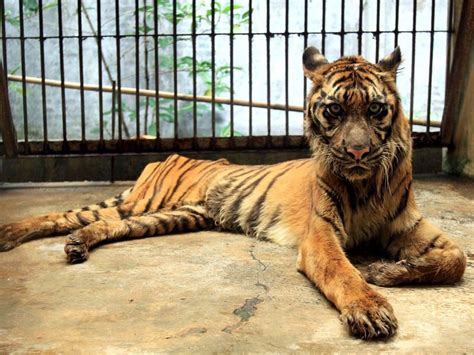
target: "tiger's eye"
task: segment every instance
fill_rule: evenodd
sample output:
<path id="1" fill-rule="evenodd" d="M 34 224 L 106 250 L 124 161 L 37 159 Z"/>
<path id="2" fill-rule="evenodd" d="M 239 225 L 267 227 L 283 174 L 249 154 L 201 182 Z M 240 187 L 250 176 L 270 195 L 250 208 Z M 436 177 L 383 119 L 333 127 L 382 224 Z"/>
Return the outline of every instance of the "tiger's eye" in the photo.
<path id="1" fill-rule="evenodd" d="M 328 106 L 327 109 L 331 115 L 336 116 L 341 116 L 343 112 L 343 110 L 341 106 L 339 104 L 333 103 Z"/>
<path id="2" fill-rule="evenodd" d="M 383 109 L 383 105 L 379 103 L 375 102 L 374 102 L 369 105 L 368 110 L 370 115 L 375 115 L 379 114 L 382 110 Z"/>

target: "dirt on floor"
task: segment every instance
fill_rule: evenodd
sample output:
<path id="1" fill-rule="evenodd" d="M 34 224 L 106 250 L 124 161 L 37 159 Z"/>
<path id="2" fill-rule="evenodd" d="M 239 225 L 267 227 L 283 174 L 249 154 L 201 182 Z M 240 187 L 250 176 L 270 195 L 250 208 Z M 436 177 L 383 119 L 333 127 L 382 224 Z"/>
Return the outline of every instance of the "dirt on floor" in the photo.
<path id="1" fill-rule="evenodd" d="M 88 262 L 76 265 L 67 265 L 63 249 L 64 237 L 56 237 L 33 241 L 0 255 L 0 353 L 49 352 L 96 353 L 177 352 L 342 352 L 441 352 L 468 353 L 474 351 L 474 181 L 435 176 L 417 177 L 414 185 L 420 209 L 429 220 L 451 234 L 468 256 L 468 267 L 462 282 L 451 286 L 432 286 L 377 288 L 391 301 L 399 321 L 399 332 L 393 339 L 367 342 L 350 337 L 340 322 L 337 312 L 304 276 L 295 271 L 296 250 L 230 233 L 204 232 L 138 240 L 105 245 L 93 251 Z M 38 185 L 0 188 L 0 223 L 12 222 L 28 216 L 77 207 L 99 201 L 125 189 L 127 184 L 65 184 L 56 186 Z"/>

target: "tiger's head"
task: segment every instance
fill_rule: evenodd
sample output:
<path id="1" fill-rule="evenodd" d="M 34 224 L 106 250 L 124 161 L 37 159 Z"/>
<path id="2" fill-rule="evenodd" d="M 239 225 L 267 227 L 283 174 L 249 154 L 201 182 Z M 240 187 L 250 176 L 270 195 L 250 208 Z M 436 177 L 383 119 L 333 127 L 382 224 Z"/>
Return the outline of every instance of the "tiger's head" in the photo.
<path id="1" fill-rule="evenodd" d="M 410 128 L 401 108 L 400 98 L 395 83 L 397 70 L 401 61 L 401 53 L 398 47 L 375 65 L 359 56 L 343 57 L 331 63 L 314 47 L 309 47 L 303 53 L 303 64 L 305 76 L 314 82 L 307 99 L 307 109 L 305 115 L 305 133 L 313 152 L 314 157 L 320 161 L 334 173 L 351 181 L 365 179 L 377 175 L 387 176 L 397 161 L 411 151 Z"/>

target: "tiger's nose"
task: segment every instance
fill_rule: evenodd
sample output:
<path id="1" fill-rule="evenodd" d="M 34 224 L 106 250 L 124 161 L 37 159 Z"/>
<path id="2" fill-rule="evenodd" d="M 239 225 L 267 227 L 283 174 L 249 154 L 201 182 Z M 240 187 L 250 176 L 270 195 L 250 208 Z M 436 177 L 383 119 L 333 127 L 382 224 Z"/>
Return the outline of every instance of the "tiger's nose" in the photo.
<path id="1" fill-rule="evenodd" d="M 358 163 L 368 152 L 369 154 L 370 149 L 369 146 L 362 146 L 354 145 L 346 149 L 348 154 L 353 156 L 353 157 Z"/>

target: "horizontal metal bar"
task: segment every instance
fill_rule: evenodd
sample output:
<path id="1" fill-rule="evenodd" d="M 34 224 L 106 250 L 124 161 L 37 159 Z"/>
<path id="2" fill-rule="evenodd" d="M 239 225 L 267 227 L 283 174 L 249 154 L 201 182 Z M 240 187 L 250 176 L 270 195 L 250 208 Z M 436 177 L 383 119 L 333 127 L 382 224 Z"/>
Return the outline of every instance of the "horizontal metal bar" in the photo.
<path id="1" fill-rule="evenodd" d="M 87 140 L 85 149 L 87 153 L 117 153 L 136 152 L 139 143 L 142 152 L 155 152 L 194 151 L 217 150 L 248 150 L 249 142 L 251 140 L 254 149 L 277 148 L 301 148 L 307 146 L 305 139 L 302 135 L 297 136 L 273 136 L 270 144 L 267 136 L 239 137 L 215 137 L 179 138 L 181 139 L 167 138 L 160 139 L 160 148 L 158 151 L 155 142 L 155 137 L 146 138 L 140 137 L 140 139 L 105 140 L 100 147 L 101 140 Z M 62 146 L 62 141 L 50 141 L 48 154 L 44 152 L 42 142 L 29 142 L 30 146 L 30 155 L 45 155 L 84 154 L 81 150 L 81 141 L 68 141 L 69 147 L 69 151 L 65 153 Z M 24 155 L 24 142 L 19 142 L 19 153 Z M 4 145 L 0 141 L 0 152 L 4 150 Z M 285 145 L 285 139 L 288 139 L 289 143 Z"/>
<path id="2" fill-rule="evenodd" d="M 375 35 L 382 34 L 402 34 L 423 33 L 449 33 L 449 30 L 415 30 L 417 31 L 409 30 L 383 30 L 379 31 L 323 31 L 300 32 L 295 31 L 291 32 L 257 32 L 250 34 L 253 36 L 280 36 L 295 35 L 299 36 L 314 35 L 322 35 L 320 34 L 333 35 L 360 34 L 371 34 Z M 74 35 L 66 35 L 61 37 L 57 36 L 44 36 L 40 38 L 39 36 L 27 36 L 23 37 L 19 36 L 9 36 L 3 37 L 7 40 L 18 40 L 22 39 L 27 40 L 36 40 L 61 39 L 59 38 L 68 39 L 75 39 L 82 38 L 83 40 L 91 38 L 97 39 L 110 38 L 116 38 L 118 35 L 101 35 L 100 37 L 93 35 L 84 35 L 80 36 Z M 230 32 L 217 32 L 213 34 L 205 33 L 184 33 L 171 34 L 162 33 L 156 35 L 159 37 L 183 37 L 214 36 L 230 36 Z M 121 38 L 135 38 L 134 34 L 124 34 L 117 37 Z M 245 32 L 235 32 L 233 36 L 249 36 L 249 34 Z M 140 37 L 155 37 L 155 34 L 140 34 Z"/>
<path id="3" fill-rule="evenodd" d="M 193 101 L 209 103 L 213 102 L 222 104 L 248 107 L 267 108 L 278 110 L 298 112 L 304 112 L 304 107 L 296 105 L 286 105 L 286 103 L 272 103 L 253 101 L 252 102 L 240 99 L 229 99 L 215 96 L 214 101 L 211 96 L 202 96 L 190 94 L 177 93 L 177 96 L 173 92 L 159 91 L 158 97 L 169 99 L 175 99 L 185 101 Z M 128 95 L 136 95 L 148 97 L 156 97 L 156 90 L 140 89 L 125 87 L 121 87 L 120 93 Z M 42 84 L 43 80 L 37 77 L 25 77 L 9 74 L 8 79 L 12 81 L 22 82 L 24 81 L 30 84 Z M 70 89 L 81 90 L 81 84 L 74 82 L 64 82 L 64 88 Z M 46 79 L 43 82 L 48 86 L 59 87 L 63 86 L 62 82 L 58 80 Z M 84 84 L 82 88 L 86 91 L 99 91 L 101 86 L 93 84 Z M 423 126 L 427 124 L 425 119 L 414 119 L 412 124 Z M 113 92 L 113 86 L 102 86 L 102 92 Z M 430 121 L 430 127 L 441 127 L 441 121 Z"/>

